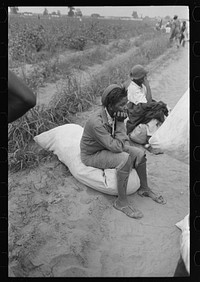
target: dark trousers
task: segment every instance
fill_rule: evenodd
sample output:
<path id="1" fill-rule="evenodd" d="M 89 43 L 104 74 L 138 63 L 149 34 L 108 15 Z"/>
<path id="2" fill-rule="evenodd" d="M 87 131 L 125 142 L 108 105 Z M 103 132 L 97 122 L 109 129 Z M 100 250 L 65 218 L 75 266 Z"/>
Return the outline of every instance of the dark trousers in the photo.
<path id="1" fill-rule="evenodd" d="M 183 260 L 181 256 L 180 256 L 176 269 L 174 275 L 174 277 L 185 277 L 189 276 L 188 272 L 187 271 Z"/>

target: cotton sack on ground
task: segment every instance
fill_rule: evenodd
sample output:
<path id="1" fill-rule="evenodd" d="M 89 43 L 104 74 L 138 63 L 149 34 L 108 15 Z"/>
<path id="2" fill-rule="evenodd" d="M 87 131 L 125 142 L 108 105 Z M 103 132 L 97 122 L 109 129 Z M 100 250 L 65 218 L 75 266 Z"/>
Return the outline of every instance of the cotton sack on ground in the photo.
<path id="1" fill-rule="evenodd" d="M 189 88 L 183 95 L 159 129 L 157 130 L 149 140 L 149 142 L 154 149 L 159 149 L 170 156 L 187 164 L 189 163 Z"/>

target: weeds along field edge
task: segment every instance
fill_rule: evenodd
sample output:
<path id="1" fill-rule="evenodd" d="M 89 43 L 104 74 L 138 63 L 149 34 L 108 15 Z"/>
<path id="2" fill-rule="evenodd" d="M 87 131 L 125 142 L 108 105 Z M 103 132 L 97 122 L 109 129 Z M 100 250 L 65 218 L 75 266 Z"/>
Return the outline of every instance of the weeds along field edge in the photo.
<path id="1" fill-rule="evenodd" d="M 40 163 L 41 160 L 53 154 L 44 150 L 39 150 L 34 145 L 33 137 L 43 132 L 63 124 L 70 123 L 74 114 L 80 112 L 87 110 L 90 106 L 95 104 L 97 97 L 101 95 L 106 86 L 112 83 L 123 83 L 127 78 L 127 74 L 132 66 L 136 64 L 148 65 L 151 61 L 165 52 L 168 47 L 168 35 L 160 33 L 160 35 L 147 41 L 144 41 L 137 49 L 137 51 L 130 52 L 128 56 L 123 60 L 117 61 L 98 74 L 98 76 L 92 76 L 89 84 L 82 87 L 75 77 L 68 77 L 68 81 L 61 91 L 52 102 L 50 108 L 44 108 L 42 109 L 37 106 L 31 110 L 18 120 L 8 125 L 8 166 L 10 171 L 15 172 L 19 170 L 36 166 Z"/>

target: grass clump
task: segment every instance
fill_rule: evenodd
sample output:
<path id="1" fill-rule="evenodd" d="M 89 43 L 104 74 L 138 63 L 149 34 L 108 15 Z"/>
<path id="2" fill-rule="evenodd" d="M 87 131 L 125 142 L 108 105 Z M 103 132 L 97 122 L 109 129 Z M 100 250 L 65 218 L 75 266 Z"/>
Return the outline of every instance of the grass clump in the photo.
<path id="1" fill-rule="evenodd" d="M 32 109 L 19 119 L 8 126 L 8 152 L 9 150 L 8 158 L 9 164 L 8 166 L 11 171 L 16 171 L 39 163 L 39 160 L 49 154 L 44 150 L 40 156 L 37 156 L 33 150 L 32 146 L 34 142 L 33 141 L 34 136 L 51 129 L 57 126 L 72 122 L 70 121 L 73 114 L 86 110 L 94 101 L 95 99 L 90 87 L 85 88 L 84 90 L 80 87 L 80 83 L 74 78 L 68 77 L 68 82 L 63 88 L 61 92 L 58 96 L 53 99 L 51 103 L 51 107 L 47 109 L 45 108 L 42 109 L 37 106 Z"/>

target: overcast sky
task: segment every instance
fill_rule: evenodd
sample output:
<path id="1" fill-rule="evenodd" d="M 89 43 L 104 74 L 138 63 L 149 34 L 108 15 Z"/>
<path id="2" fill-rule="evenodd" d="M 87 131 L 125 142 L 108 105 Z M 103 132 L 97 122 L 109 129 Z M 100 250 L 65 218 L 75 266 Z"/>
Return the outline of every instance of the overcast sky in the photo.
<path id="1" fill-rule="evenodd" d="M 153 17 L 157 16 L 164 17 L 168 15 L 172 17 L 176 14 L 181 18 L 185 18 L 189 19 L 189 10 L 188 6 L 100 6 L 102 7 L 96 6 L 87 6 L 79 7 L 75 6 L 75 8 L 77 8 L 81 9 L 83 15 L 90 15 L 93 13 L 97 13 L 101 15 L 102 16 L 131 16 L 133 11 L 137 11 L 138 15 Z M 24 7 L 25 6 L 21 7 L 19 5 L 19 12 L 25 12 L 42 13 L 44 10 L 44 8 L 47 8 L 50 13 L 54 11 L 60 10 L 62 15 L 63 14 L 67 14 L 68 12 L 68 8 L 66 7 L 55 6 L 55 7 L 51 6 L 51 7 L 38 6 L 30 7 L 32 6 Z"/>

